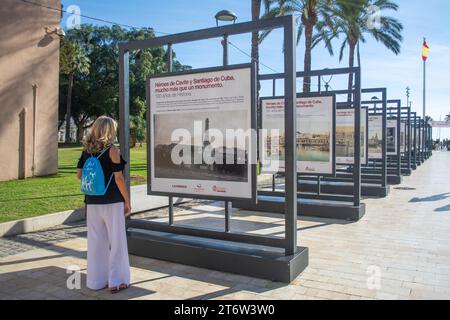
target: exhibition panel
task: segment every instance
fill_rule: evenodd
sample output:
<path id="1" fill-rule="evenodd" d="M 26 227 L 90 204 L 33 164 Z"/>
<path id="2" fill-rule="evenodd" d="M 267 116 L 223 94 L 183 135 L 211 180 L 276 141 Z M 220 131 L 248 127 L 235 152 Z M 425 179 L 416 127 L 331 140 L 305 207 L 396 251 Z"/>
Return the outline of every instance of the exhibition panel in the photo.
<path id="1" fill-rule="evenodd" d="M 307 95 L 299 95 L 296 102 L 297 108 L 297 131 L 296 135 L 297 151 L 297 172 L 302 174 L 326 176 L 335 174 L 335 124 L 336 104 L 334 95 L 320 94 L 309 94 Z M 262 130 L 264 134 L 260 139 L 260 143 L 261 171 L 270 173 L 285 172 L 284 161 L 284 125 L 283 121 L 284 109 L 284 97 L 275 97 L 273 98 L 261 98 Z M 273 130 L 277 130 L 281 133 L 276 135 L 270 134 Z"/>
<path id="2" fill-rule="evenodd" d="M 194 196 L 198 198 L 214 197 L 228 199 L 239 198 L 254 199 L 255 165 L 253 146 L 252 130 L 256 129 L 254 97 L 254 71 L 252 65 L 237 65 L 154 76 L 148 78 L 148 97 L 149 109 L 148 124 L 149 142 L 148 146 L 150 178 L 148 188 L 150 194 L 169 194 L 182 197 Z"/>

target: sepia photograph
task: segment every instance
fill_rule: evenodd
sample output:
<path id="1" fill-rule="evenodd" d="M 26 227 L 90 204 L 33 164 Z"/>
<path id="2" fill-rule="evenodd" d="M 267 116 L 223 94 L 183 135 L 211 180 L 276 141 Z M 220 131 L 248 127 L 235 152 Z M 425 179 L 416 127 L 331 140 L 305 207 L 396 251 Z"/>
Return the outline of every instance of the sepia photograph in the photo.
<path id="1" fill-rule="evenodd" d="M 382 116 L 376 116 L 369 116 L 369 126 L 368 131 L 369 135 L 368 142 L 368 152 L 370 158 L 381 158 L 382 150 L 382 143 L 383 139 L 382 132 Z"/>
<path id="2" fill-rule="evenodd" d="M 396 153 L 396 138 L 395 134 L 396 128 L 390 127 L 388 127 L 387 130 L 387 153 Z"/>
<path id="3" fill-rule="evenodd" d="M 331 134 L 329 130 L 330 126 L 330 121 L 306 121 L 310 119 L 306 119 L 304 121 L 300 120 L 300 131 L 297 131 L 296 140 L 297 138 L 297 161 L 322 162 L 328 162 L 330 157 L 330 136 Z"/>
<path id="4" fill-rule="evenodd" d="M 336 157 L 354 157 L 354 131 L 353 127 L 347 126 L 336 126 Z"/>

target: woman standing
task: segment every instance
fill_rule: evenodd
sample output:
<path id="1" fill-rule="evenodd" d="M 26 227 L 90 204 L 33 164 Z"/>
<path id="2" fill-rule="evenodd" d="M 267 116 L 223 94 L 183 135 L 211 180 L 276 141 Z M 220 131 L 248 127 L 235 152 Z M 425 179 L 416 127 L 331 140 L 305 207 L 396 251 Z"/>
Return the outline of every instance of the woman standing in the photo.
<path id="1" fill-rule="evenodd" d="M 88 234 L 87 271 L 87 287 L 94 290 L 98 290 L 108 287 L 112 293 L 128 288 L 130 281 L 130 272 L 125 225 L 125 217 L 131 213 L 131 209 L 129 197 L 122 171 L 126 164 L 119 151 L 113 144 L 116 138 L 117 122 L 111 118 L 103 116 L 97 118 L 85 140 L 83 150 L 77 166 L 77 177 L 81 179 L 85 162 L 91 157 L 97 157 L 103 170 L 106 189 L 104 195 L 85 195 Z"/>

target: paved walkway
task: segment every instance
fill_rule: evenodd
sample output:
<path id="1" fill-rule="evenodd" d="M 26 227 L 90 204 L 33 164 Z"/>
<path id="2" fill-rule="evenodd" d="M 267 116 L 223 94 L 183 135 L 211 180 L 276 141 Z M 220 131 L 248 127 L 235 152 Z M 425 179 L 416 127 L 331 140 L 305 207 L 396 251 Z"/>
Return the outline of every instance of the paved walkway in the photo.
<path id="1" fill-rule="evenodd" d="M 252 278 L 132 256 L 132 287 L 114 296 L 104 291 L 93 292 L 85 288 L 86 248 L 85 229 L 83 225 L 63 226 L 50 231 L 1 240 L 26 246 L 14 253 L 14 248 L 0 256 L 0 299 L 35 299 L 39 298 L 58 299 L 450 299 L 450 169 L 450 152 L 436 152 L 433 157 L 415 171 L 411 177 L 406 177 L 399 189 L 392 188 L 390 195 L 383 199 L 366 199 L 367 213 L 361 221 L 353 223 L 327 219 L 300 219 L 298 223 L 300 245 L 310 247 L 310 265 L 292 284 L 286 285 Z M 283 230 L 283 220 L 276 215 L 240 211 L 233 214 L 232 228 L 252 232 L 280 235 Z M 177 223 L 198 224 L 208 223 L 209 227 L 223 228 L 223 209 L 217 204 L 200 202 L 192 208 L 183 207 L 176 210 Z M 69 276 L 66 269 L 77 265 L 81 270 L 81 289 L 68 290 L 66 282 Z M 150 215 L 162 219 L 163 211 Z"/>

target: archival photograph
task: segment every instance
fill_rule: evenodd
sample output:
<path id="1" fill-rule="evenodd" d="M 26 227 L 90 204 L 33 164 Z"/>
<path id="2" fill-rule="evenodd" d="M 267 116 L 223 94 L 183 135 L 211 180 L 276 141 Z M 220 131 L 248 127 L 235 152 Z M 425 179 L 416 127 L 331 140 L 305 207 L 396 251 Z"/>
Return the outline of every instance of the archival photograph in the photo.
<path id="1" fill-rule="evenodd" d="M 329 129 L 331 125 L 329 121 L 312 121 L 306 117 L 305 121 L 300 121 L 300 131 L 297 131 L 296 140 L 297 138 L 297 161 L 322 162 L 328 162 L 330 157 L 330 133 Z"/>
<path id="2" fill-rule="evenodd" d="M 248 129 L 248 112 L 244 110 L 236 110 L 234 111 L 200 112 L 186 113 L 166 113 L 154 115 L 154 167 L 155 178 L 222 181 L 247 182 L 248 178 L 247 170 L 248 162 L 248 141 L 244 148 L 238 148 L 235 137 L 230 137 L 227 142 L 226 129 L 236 130 L 241 129 L 245 131 Z M 189 134 L 190 141 L 172 141 L 172 133 L 178 129 L 185 129 Z M 210 129 L 219 130 L 223 136 L 222 147 L 211 147 L 212 142 L 217 143 L 210 134 Z M 187 160 L 178 164 L 174 163 L 172 157 L 173 153 Z M 213 156 L 214 161 L 205 161 L 204 154 Z M 205 152 L 205 148 L 211 148 L 211 152 Z M 187 150 L 190 155 L 183 154 Z M 200 158 L 202 161 L 193 161 Z M 227 147 L 233 145 L 234 147 Z"/>
<path id="3" fill-rule="evenodd" d="M 395 134 L 396 128 L 392 127 L 388 127 L 387 130 L 387 153 L 396 153 L 396 139 Z"/>
<path id="4" fill-rule="evenodd" d="M 353 127 L 345 126 L 337 126 L 336 131 L 336 157 L 354 157 L 354 131 Z M 361 137 L 364 137 L 363 132 Z"/>
<path id="5" fill-rule="evenodd" d="M 369 116 L 369 127 L 368 131 L 369 135 L 368 142 L 368 150 L 370 158 L 380 158 L 382 154 L 382 116 Z"/>

